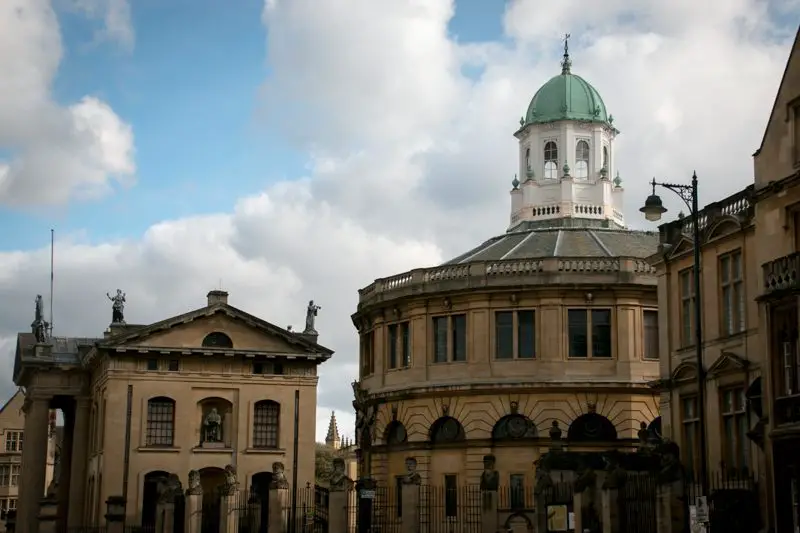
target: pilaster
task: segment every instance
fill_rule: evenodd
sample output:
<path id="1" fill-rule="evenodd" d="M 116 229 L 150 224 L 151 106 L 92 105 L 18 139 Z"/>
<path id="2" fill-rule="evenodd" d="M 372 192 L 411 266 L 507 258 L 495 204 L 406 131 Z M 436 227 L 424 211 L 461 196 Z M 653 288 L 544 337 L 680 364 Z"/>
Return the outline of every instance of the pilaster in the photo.
<path id="1" fill-rule="evenodd" d="M 75 401 L 75 408 L 73 420 L 71 459 L 71 466 L 69 474 L 69 484 L 68 523 L 69 527 L 75 527 L 85 525 L 84 509 L 85 509 L 87 462 L 90 435 L 88 430 L 90 411 L 90 398 L 78 397 Z"/>
<path id="2" fill-rule="evenodd" d="M 47 461 L 47 452 L 49 432 L 49 415 L 50 397 L 32 395 L 26 398 L 24 409 L 25 413 L 25 444 L 23 449 L 22 464 L 19 483 L 19 491 L 17 517 L 18 517 L 17 530 L 26 533 L 35 531 L 39 518 L 40 504 L 45 491 L 45 473 Z"/>

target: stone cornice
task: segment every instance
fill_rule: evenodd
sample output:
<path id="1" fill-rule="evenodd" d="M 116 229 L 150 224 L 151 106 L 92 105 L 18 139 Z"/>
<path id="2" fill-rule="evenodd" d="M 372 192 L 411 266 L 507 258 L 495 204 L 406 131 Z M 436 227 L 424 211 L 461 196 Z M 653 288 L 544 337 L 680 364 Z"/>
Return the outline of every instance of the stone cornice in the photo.
<path id="1" fill-rule="evenodd" d="M 507 447 L 518 447 L 522 445 L 531 448 L 539 448 L 543 451 L 551 448 L 553 441 L 548 436 L 518 439 L 496 440 L 489 438 L 468 439 L 450 443 L 440 443 L 434 444 L 429 441 L 412 441 L 401 444 L 392 445 L 380 444 L 370 446 L 370 453 L 377 454 L 381 453 L 418 450 L 451 449 L 468 449 Z M 638 439 L 629 439 L 621 438 L 611 442 L 573 442 L 563 439 L 559 441 L 565 451 L 569 450 L 571 444 L 574 449 L 584 450 L 589 449 L 597 449 L 601 451 L 607 451 L 611 449 L 638 449 Z"/>
<path id="2" fill-rule="evenodd" d="M 800 171 L 780 179 L 769 182 L 764 186 L 755 190 L 754 197 L 755 203 L 760 202 L 784 190 L 791 188 L 800 184 Z"/>

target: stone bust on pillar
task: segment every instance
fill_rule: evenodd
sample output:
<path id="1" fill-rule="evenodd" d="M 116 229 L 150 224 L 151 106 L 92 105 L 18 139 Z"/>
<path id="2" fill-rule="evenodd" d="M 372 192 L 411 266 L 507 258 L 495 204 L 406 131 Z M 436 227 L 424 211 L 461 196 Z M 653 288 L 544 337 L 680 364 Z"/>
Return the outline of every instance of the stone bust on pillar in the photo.
<path id="1" fill-rule="evenodd" d="M 402 483 L 406 485 L 417 485 L 421 484 L 421 476 L 417 470 L 418 465 L 417 460 L 413 457 L 408 457 L 405 459 L 406 473 L 402 479 Z"/>
<path id="2" fill-rule="evenodd" d="M 497 491 L 499 488 L 499 473 L 496 469 L 496 459 L 494 455 L 485 455 L 483 461 L 484 469 L 480 481 L 480 491 Z"/>
<path id="3" fill-rule="evenodd" d="M 270 488 L 273 489 L 288 489 L 288 481 L 286 477 L 283 463 L 279 462 L 274 462 L 272 465 L 272 478 Z"/>
<path id="4" fill-rule="evenodd" d="M 351 479 L 346 476 L 345 469 L 345 463 L 344 459 L 338 457 L 333 459 L 333 471 L 330 480 L 330 491 L 342 491 L 350 489 L 353 483 Z"/>
<path id="5" fill-rule="evenodd" d="M 188 487 L 186 491 L 186 495 L 201 495 L 203 491 L 202 490 L 200 475 L 200 472 L 197 470 L 190 470 L 188 476 Z"/>

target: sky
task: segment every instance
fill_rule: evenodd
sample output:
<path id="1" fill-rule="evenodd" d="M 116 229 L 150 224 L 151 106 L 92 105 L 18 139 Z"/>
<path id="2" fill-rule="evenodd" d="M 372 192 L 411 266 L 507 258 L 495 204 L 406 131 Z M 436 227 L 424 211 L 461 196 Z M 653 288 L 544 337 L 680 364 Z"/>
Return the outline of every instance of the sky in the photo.
<path id="1" fill-rule="evenodd" d="M 49 302 L 50 230 L 55 229 L 54 335 L 100 336 L 110 321 L 111 309 L 105 294 L 119 288 L 127 293 L 126 321 L 146 324 L 205 305 L 207 291 L 224 287 L 233 305 L 278 325 L 302 325 L 309 298 L 322 306 L 317 322 L 320 342 L 337 352 L 319 371 L 318 439 L 323 439 L 332 410 L 344 435 L 352 435 L 351 381 L 357 377 L 358 339 L 350 318 L 358 302 L 358 290 L 378 278 L 442 262 L 507 229 L 510 206 L 509 192 L 517 167 L 517 143 L 512 135 L 536 90 L 559 70 L 563 34 L 570 33 L 572 71 L 596 86 L 620 130 L 615 157 L 625 189 L 625 216 L 631 228 L 652 229 L 638 214 L 651 178 L 686 183 L 697 170 L 702 204 L 722 198 L 752 183 L 752 153 L 758 148 L 800 18 L 800 0 L 607 0 L 603 2 L 521 0 L 3 0 L 0 7 L 0 253 L 0 395 L 12 395 L 11 373 L 16 332 L 29 331 L 36 293 Z M 676 215 L 679 199 L 663 197 Z"/>

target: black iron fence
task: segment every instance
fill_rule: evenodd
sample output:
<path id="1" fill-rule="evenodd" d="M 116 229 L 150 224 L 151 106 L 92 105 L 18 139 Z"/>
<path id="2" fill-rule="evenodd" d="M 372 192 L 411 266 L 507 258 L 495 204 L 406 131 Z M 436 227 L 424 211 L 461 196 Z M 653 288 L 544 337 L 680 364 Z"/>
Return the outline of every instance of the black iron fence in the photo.
<path id="1" fill-rule="evenodd" d="M 533 511 L 535 508 L 535 503 L 534 488 L 531 486 L 517 485 L 515 486 L 504 486 L 499 488 L 498 493 L 498 500 L 497 507 L 499 511 L 511 511 L 515 512 L 526 511 Z"/>
<path id="2" fill-rule="evenodd" d="M 723 470 L 709 473 L 707 502 L 709 515 L 709 533 L 757 533 L 761 527 L 761 518 L 758 485 L 755 476 L 748 471 L 736 470 Z M 703 494 L 699 483 L 689 475 L 686 482 L 687 504 L 692 506 L 697 504 L 697 498 Z"/>
<path id="3" fill-rule="evenodd" d="M 481 508 L 482 494 L 478 485 L 470 485 L 458 487 L 449 486 L 439 487 L 423 485 L 420 488 L 420 511 L 419 516 L 421 533 L 480 533 L 482 516 Z"/>
<path id="4" fill-rule="evenodd" d="M 658 483 L 657 474 L 653 472 L 633 472 L 627 474 L 625 481 L 618 493 L 618 500 L 620 524 L 620 531 L 644 533 L 657 533 L 657 487 Z"/>

